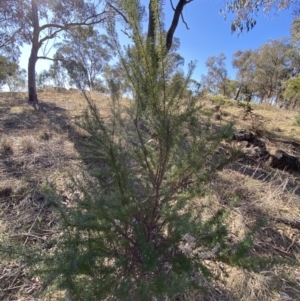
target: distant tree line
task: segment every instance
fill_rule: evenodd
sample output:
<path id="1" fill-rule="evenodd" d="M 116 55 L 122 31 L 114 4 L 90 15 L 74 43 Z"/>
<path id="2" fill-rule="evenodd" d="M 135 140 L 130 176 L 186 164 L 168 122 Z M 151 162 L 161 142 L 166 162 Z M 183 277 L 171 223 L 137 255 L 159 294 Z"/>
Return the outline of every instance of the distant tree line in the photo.
<path id="1" fill-rule="evenodd" d="M 300 83 L 300 40 L 298 28 L 300 24 L 299 19 L 295 19 L 292 25 L 290 38 L 271 40 L 255 50 L 237 51 L 233 54 L 232 64 L 237 70 L 236 79 L 230 79 L 225 65 L 226 57 L 223 53 L 217 56 L 212 56 L 207 59 L 206 66 L 208 70 L 207 74 L 202 76 L 201 81 L 190 80 L 189 89 L 190 93 L 194 90 L 200 91 L 204 94 L 219 94 L 240 101 L 252 101 L 293 108 L 300 105 L 299 91 Z M 37 87 L 42 88 L 46 86 L 64 87 L 68 86 L 80 89 L 87 89 L 106 93 L 109 89 L 109 84 L 113 79 L 124 93 L 129 90 L 124 81 L 124 72 L 119 61 L 111 62 L 116 50 L 111 44 L 107 35 L 101 34 L 91 26 L 85 29 L 79 27 L 69 31 L 64 40 L 56 44 L 57 50 L 53 58 L 53 62 L 49 69 L 37 74 Z M 0 54 L 0 63 L 1 67 L 0 82 L 2 86 L 7 85 L 10 91 L 25 89 L 25 70 L 21 70 L 18 64 L 19 53 L 12 54 L 6 49 L 2 48 Z M 175 38 L 169 54 L 170 60 L 170 79 L 183 73 L 184 58 L 177 52 L 180 45 L 179 39 Z"/>
<path id="2" fill-rule="evenodd" d="M 0 31 L 0 87 L 6 86 L 10 90 L 28 90 L 30 103 L 38 102 L 36 88 L 42 88 L 48 85 L 53 85 L 57 87 L 76 87 L 80 89 L 87 89 L 106 93 L 109 89 L 112 79 L 123 92 L 128 92 L 128 88 L 120 62 L 116 58 L 116 49 L 112 46 L 113 42 L 109 34 L 105 33 L 107 21 L 112 18 L 119 20 L 125 29 L 129 25 L 119 1 L 65 1 L 59 5 L 52 5 L 50 1 L 44 0 L 40 1 L 30 0 L 23 1 L 19 6 L 19 1 L 14 0 L 0 4 L 0 21 L 3 26 Z M 298 95 L 300 60 L 299 48 L 300 44 L 300 33 L 299 5 L 294 1 L 283 0 L 277 1 L 259 1 L 255 0 L 247 1 L 235 0 L 226 2 L 221 11 L 225 17 L 232 13 L 236 16 L 232 23 L 232 31 L 249 30 L 255 26 L 256 13 L 261 9 L 268 13 L 282 9 L 293 8 L 295 17 L 292 25 L 290 38 L 270 41 L 255 50 L 238 51 L 233 55 L 232 66 L 237 69 L 237 75 L 235 79 L 230 79 L 225 65 L 226 57 L 222 52 L 219 56 L 212 56 L 207 59 L 206 64 L 208 70 L 207 74 L 202 76 L 201 81 L 190 80 L 189 93 L 197 92 L 218 94 L 238 100 L 255 101 L 261 103 L 266 102 L 280 106 L 286 106 L 294 108 L 299 105 Z M 164 36 L 166 53 L 170 58 L 170 65 L 173 69 L 170 73 L 170 78 L 182 74 L 182 68 L 184 60 L 178 51 L 180 43 L 174 36 L 175 31 L 180 19 L 187 25 L 182 14 L 184 6 L 193 1 L 181 0 L 172 7 L 174 12 L 171 24 L 167 29 Z M 28 66 L 28 74 L 18 66 L 18 61 L 20 54 L 20 47 L 24 44 L 29 44 L 32 48 Z M 155 25 L 151 17 L 151 6 L 154 2 L 149 0 L 149 10 L 148 29 L 144 36 L 149 44 L 155 43 Z M 37 74 L 35 69 L 36 63 L 40 59 L 47 59 L 53 62 L 49 69 Z M 47 44 L 52 44 L 56 49 L 54 56 L 49 58 L 46 49 Z M 132 49 L 127 56 L 132 55 Z"/>
<path id="3" fill-rule="evenodd" d="M 233 80 L 228 77 L 228 73 L 225 66 L 226 56 L 222 53 L 217 56 L 212 56 L 207 59 L 206 64 L 208 70 L 207 75 L 203 75 L 201 80 L 202 90 L 205 93 L 220 94 L 224 96 L 238 100 L 253 101 L 260 103 L 267 103 L 275 105 L 294 108 L 300 105 L 299 93 L 300 81 L 299 72 L 300 74 L 300 53 L 299 44 L 300 40 L 299 33 L 300 19 L 295 19 L 292 25 L 290 39 L 286 38 L 284 39 L 270 40 L 265 44 L 255 50 L 237 51 L 233 54 L 232 66 L 237 69 L 236 79 Z"/>

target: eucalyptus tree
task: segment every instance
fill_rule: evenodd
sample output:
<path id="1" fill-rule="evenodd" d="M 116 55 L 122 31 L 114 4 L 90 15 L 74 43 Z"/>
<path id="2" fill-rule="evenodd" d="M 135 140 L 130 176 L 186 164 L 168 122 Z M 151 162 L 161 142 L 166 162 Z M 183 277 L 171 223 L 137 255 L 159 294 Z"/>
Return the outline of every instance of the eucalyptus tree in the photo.
<path id="1" fill-rule="evenodd" d="M 281 98 L 281 94 L 282 90 L 281 85 L 283 81 L 285 81 L 294 75 L 298 66 L 299 56 L 287 39 L 279 39 L 277 40 L 270 40 L 256 50 L 238 51 L 235 54 L 232 62 L 234 67 L 238 69 L 237 76 L 240 88 L 240 92 L 249 101 L 254 97 L 260 102 L 277 103 Z M 237 98 L 241 96 L 237 94 Z"/>
<path id="2" fill-rule="evenodd" d="M 54 59 L 54 60 L 53 64 L 51 64 L 48 70 L 44 70 L 40 72 L 37 76 L 37 88 L 42 89 L 46 86 L 51 86 L 63 88 L 66 88 L 70 80 L 66 70 L 64 69 L 58 61 Z"/>
<path id="3" fill-rule="evenodd" d="M 283 92 L 282 94 L 287 107 L 292 107 L 290 108 L 295 109 L 295 107 L 300 105 L 300 75 L 299 73 L 297 77 L 293 77 L 289 79 L 283 83 Z"/>
<path id="4" fill-rule="evenodd" d="M 109 43 L 107 36 L 98 32 L 91 27 L 85 29 L 81 28 L 74 28 L 68 32 L 67 37 L 61 43 L 57 44 L 58 48 L 55 57 L 60 63 L 62 67 L 66 69 L 71 80 L 70 84 L 78 86 L 82 85 L 83 83 L 91 90 L 97 89 L 102 81 L 101 77 L 103 74 L 105 68 L 113 55 L 113 49 Z M 81 74 L 84 76 L 79 76 Z"/>
<path id="5" fill-rule="evenodd" d="M 300 18 L 295 18 L 292 23 L 290 31 L 291 39 L 292 42 L 295 47 L 299 48 L 300 46 Z"/>
<path id="6" fill-rule="evenodd" d="M 19 67 L 18 67 L 14 73 L 7 76 L 6 80 L 6 84 L 10 92 L 21 92 L 25 91 L 26 87 L 26 70 Z"/>
<path id="7" fill-rule="evenodd" d="M 295 18 L 292 23 L 290 30 L 290 37 L 291 43 L 293 47 L 293 51 L 290 52 L 290 56 L 292 57 L 293 63 L 293 68 L 294 68 L 293 72 L 293 76 L 297 76 L 300 72 L 300 18 Z"/>
<path id="8" fill-rule="evenodd" d="M 239 88 L 239 84 L 237 80 L 233 79 L 227 79 L 226 82 L 226 94 L 225 96 L 232 99 L 235 99 Z"/>
<path id="9" fill-rule="evenodd" d="M 107 11 L 101 0 L 66 0 L 62 1 L 44 0 L 5 0 L 0 2 L 1 39 L 0 44 L 5 45 L 11 43 L 18 45 L 28 44 L 32 47 L 28 65 L 28 84 L 29 102 L 35 106 L 37 105 L 38 101 L 36 89 L 36 75 L 35 68 L 37 60 L 43 58 L 47 58 L 47 56 L 38 54 L 41 49 L 53 40 L 72 28 L 80 26 L 88 26 L 101 23 L 105 19 Z"/>
<path id="10" fill-rule="evenodd" d="M 238 88 L 235 97 L 236 100 L 244 100 L 251 101 L 255 91 L 254 85 L 255 71 L 255 65 L 253 59 L 253 51 L 251 50 L 242 51 L 238 50 L 238 51 L 234 53 L 233 57 L 232 64 L 234 68 L 238 69 L 237 74 Z"/>
<path id="11" fill-rule="evenodd" d="M 282 90 L 281 87 L 281 83 L 291 77 L 293 73 L 293 66 L 290 55 L 292 48 L 288 41 L 280 39 L 278 40 L 272 40 L 263 45 L 253 54 L 253 58 L 255 66 L 255 75 L 254 82 L 256 89 L 261 101 L 265 101 L 271 103 L 277 102 L 280 98 Z"/>
<path id="12" fill-rule="evenodd" d="M 48 70 L 43 70 L 35 76 L 37 80 L 36 85 L 37 89 L 42 89 L 49 85 L 51 85 L 50 75 Z"/>
<path id="13" fill-rule="evenodd" d="M 70 82 L 70 78 L 66 69 L 61 65 L 60 61 L 54 59 L 53 64 L 50 65 L 49 70 L 47 70 L 48 77 L 51 81 L 53 85 L 57 87 L 61 87 L 65 88 L 69 83 Z M 54 54 L 54 58 L 56 57 Z"/>
<path id="14" fill-rule="evenodd" d="M 202 77 L 202 82 L 204 86 L 211 93 L 215 94 L 219 93 L 226 97 L 227 93 L 228 80 L 228 74 L 225 63 L 226 59 L 226 57 L 224 53 L 222 53 L 217 56 L 211 56 L 207 59 L 206 64 L 206 66 L 208 70 L 207 75 Z"/>

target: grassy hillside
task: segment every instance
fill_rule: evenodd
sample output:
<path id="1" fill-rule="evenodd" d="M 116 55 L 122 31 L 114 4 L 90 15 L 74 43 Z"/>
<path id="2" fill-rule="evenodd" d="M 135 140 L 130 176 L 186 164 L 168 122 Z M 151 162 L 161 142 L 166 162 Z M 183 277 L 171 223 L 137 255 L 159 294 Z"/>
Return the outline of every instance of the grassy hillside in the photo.
<path id="1" fill-rule="evenodd" d="M 213 97 L 201 100 L 207 112 L 212 114 L 216 126 L 231 121 L 235 121 L 235 128 L 251 134 L 251 142 L 244 139 L 233 139 L 231 144 L 221 146 L 219 151 L 224 152 L 233 147 L 238 148 L 245 154 L 218 173 L 208 187 L 211 191 L 209 196 L 198 200 L 199 208 L 205 204 L 209 214 L 220 208 L 228 208 L 234 200 L 235 205 L 229 216 L 229 225 L 230 233 L 228 240 L 234 245 L 238 238 L 243 236 L 259 216 L 268 216 L 267 222 L 256 235 L 253 252 L 264 258 L 272 254 L 284 259 L 300 260 L 300 170 L 286 170 L 276 167 L 272 162 L 279 150 L 296 158 L 300 158 L 300 127 L 297 121 L 298 112 L 283 110 L 268 106 L 252 105 L 253 111 L 244 117 L 245 108 L 238 106 L 236 102 L 228 100 L 225 101 Z M 6 93 L 0 94 L 0 242 L 5 238 L 20 242 L 24 245 L 37 244 L 54 235 L 60 235 L 55 231 L 56 221 L 55 214 L 47 204 L 44 188 L 47 181 L 54 182 L 64 202 L 71 202 L 72 198 L 65 187 L 65 180 L 70 173 L 76 176 L 79 170 L 93 163 L 82 160 L 79 141 L 86 138 L 86 133 L 76 126 L 75 122 L 81 115 L 87 104 L 82 94 L 77 91 L 60 92 L 46 91 L 39 94 L 43 110 L 36 111 L 26 104 L 26 94 Z M 220 275 L 220 281 L 207 286 L 207 294 L 186 295 L 178 296 L 180 300 L 300 300 L 300 268 L 282 265 L 275 267 L 261 267 L 260 273 L 256 274 L 224 266 L 224 270 L 230 275 L 225 278 L 225 273 Z M 33 300 L 33 295 L 41 286 L 39 279 L 30 277 L 21 261 L 0 260 L 0 300 Z M 102 113 L 109 114 L 109 98 L 99 94 L 92 95 Z M 64 293 L 55 291 L 45 296 L 45 300 L 60 300 Z"/>

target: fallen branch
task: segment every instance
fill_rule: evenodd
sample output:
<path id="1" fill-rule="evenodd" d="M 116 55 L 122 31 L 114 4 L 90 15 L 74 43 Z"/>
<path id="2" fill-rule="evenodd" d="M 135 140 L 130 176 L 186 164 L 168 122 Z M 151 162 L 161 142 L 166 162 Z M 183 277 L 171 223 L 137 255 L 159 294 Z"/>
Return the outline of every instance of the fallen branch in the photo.
<path id="1" fill-rule="evenodd" d="M 300 221 L 287 219 L 288 218 L 272 217 L 273 220 L 277 222 L 286 224 L 287 225 L 297 229 L 300 230 Z"/>
<path id="2" fill-rule="evenodd" d="M 42 237 L 29 233 L 17 233 L 19 234 L 14 234 L 10 235 L 10 237 L 14 237 L 23 236 L 36 238 L 41 240 L 45 241 L 46 239 Z"/>
<path id="3" fill-rule="evenodd" d="M 1 274 L 0 280 L 7 278 L 9 278 L 13 276 L 15 276 L 15 274 L 20 272 L 25 266 L 26 268 L 26 264 L 23 264 L 16 269 L 12 271 L 10 271 L 2 275 Z"/>
<path id="4" fill-rule="evenodd" d="M 11 287 L 3 289 L 3 291 L 8 291 L 21 288 L 25 287 L 27 285 L 21 285 L 19 286 Z"/>
<path id="5" fill-rule="evenodd" d="M 30 233 L 33 228 L 41 213 L 46 203 L 46 200 L 45 200 L 36 217 L 29 230 L 28 233 L 24 234 L 28 236 L 27 237 L 23 245 L 25 246 L 28 240 L 28 237 L 33 236 L 33 237 L 35 236 L 29 233 L 29 231 Z M 38 236 L 35 237 L 43 240 L 45 240 L 45 239 Z"/>

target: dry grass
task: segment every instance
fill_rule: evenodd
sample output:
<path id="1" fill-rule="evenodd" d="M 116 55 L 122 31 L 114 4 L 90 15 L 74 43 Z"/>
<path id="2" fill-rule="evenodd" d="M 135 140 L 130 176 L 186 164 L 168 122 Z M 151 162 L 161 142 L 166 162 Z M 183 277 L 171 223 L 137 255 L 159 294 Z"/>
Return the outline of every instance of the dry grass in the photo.
<path id="1" fill-rule="evenodd" d="M 298 114 L 299 116 L 299 112 L 291 110 L 285 110 L 274 107 L 266 104 L 260 105 L 250 104 L 253 109 L 253 117 L 249 117 L 243 120 L 243 109 L 237 106 L 232 104 L 232 102 L 229 102 L 221 107 L 221 109 L 224 113 L 229 115 L 224 117 L 227 120 L 232 120 L 238 123 L 240 127 L 246 128 L 255 132 L 256 130 L 274 132 L 277 134 L 290 138 L 296 138 L 300 136 L 300 128 L 295 121 Z"/>
<path id="2" fill-rule="evenodd" d="M 233 246 L 245 236 L 253 226 L 258 217 L 262 217 L 265 221 L 263 226 L 255 235 L 253 254 L 262 258 L 268 258 L 272 255 L 282 260 L 294 260 L 300 262 L 300 229 L 287 225 L 279 220 L 300 220 L 300 180 L 295 177 L 283 171 L 268 170 L 268 167 L 258 164 L 254 166 L 252 161 L 248 166 L 245 162 L 238 161 L 233 164 L 229 165 L 222 171 L 217 174 L 211 185 L 211 194 L 205 202 L 209 204 L 209 214 L 214 213 L 219 209 L 233 207 L 228 218 L 228 224 L 229 234 L 228 239 Z M 220 280 L 211 285 L 207 284 L 207 292 L 206 296 L 200 293 L 188 296 L 183 300 L 204 300 L 208 301 L 219 300 L 241 300 L 248 301 L 264 300 L 268 301 L 293 300 L 299 300 L 300 284 L 300 266 L 288 266 L 284 265 L 274 266 L 263 266 L 259 274 L 223 265 L 222 269 L 228 273 L 228 278 L 224 273 L 220 273 Z M 210 264 L 210 267 L 217 269 L 218 264 Z M 199 205 L 204 202 L 200 198 Z"/>
<path id="3" fill-rule="evenodd" d="M 4 156 L 5 155 L 12 155 L 14 151 L 13 150 L 13 142 L 11 138 L 3 134 L 0 140 L 0 154 Z"/>
<path id="4" fill-rule="evenodd" d="M 77 91 L 59 93 L 48 90 L 39 94 L 43 110 L 36 111 L 27 105 L 25 94 L 4 93 L 0 95 L 0 243 L 5 236 L 25 244 L 37 243 L 55 234 L 55 220 L 51 211 L 45 204 L 43 187 L 48 180 L 56 183 L 58 191 L 62 196 L 66 195 L 65 180 L 70 172 L 77 174 L 84 163 L 81 159 L 78 141 L 85 138 L 86 133 L 75 125 L 76 119 L 81 116 L 86 104 L 83 96 Z M 282 259 L 300 260 L 300 229 L 284 221 L 300 221 L 300 173 L 274 170 L 261 161 L 241 158 L 217 174 L 210 186 L 211 192 L 209 199 L 199 200 L 199 204 L 209 202 L 208 215 L 220 208 L 227 208 L 233 206 L 228 222 L 230 233 L 228 239 L 233 245 L 247 233 L 259 216 L 264 217 L 266 221 L 256 236 L 253 251 L 258 256 L 265 257 L 275 255 Z M 178 296 L 178 300 L 210 300 L 264 300 L 269 301 L 278 300 L 300 300 L 300 267 L 279 266 L 275 267 L 262 267 L 260 273 L 256 274 L 233 268 L 223 266 L 230 276 L 226 278 L 224 273 L 220 273 L 220 280 L 210 284 L 203 281 L 203 286 L 207 288 L 207 294 L 200 292 Z M 299 113 L 262 106 L 254 106 L 254 113 L 257 119 L 241 119 L 242 109 L 237 107 L 235 102 L 227 101 L 220 105 L 220 110 L 216 112 L 215 103 L 203 100 L 206 110 L 220 114 L 222 119 L 215 120 L 216 125 L 230 121 L 236 121 L 236 127 L 249 129 L 258 134 L 265 143 L 269 153 L 279 148 L 300 158 L 300 127 L 296 125 L 295 118 Z M 41 286 L 39 279 L 29 278 L 25 267 L 21 262 L 7 261 L 0 261 L 0 300 L 33 300 L 33 295 Z M 97 94 L 92 95 L 103 114 L 109 114 L 109 97 Z M 59 291 L 45 296 L 43 300 L 62 300 L 62 295 Z M 210 263 L 212 269 L 218 269 L 217 263 Z M 124 106 L 129 101 L 123 100 Z"/>

